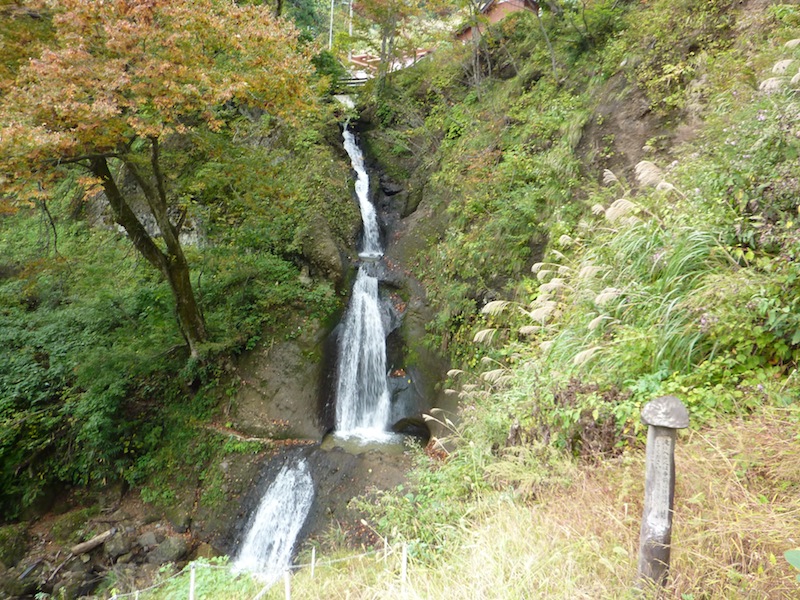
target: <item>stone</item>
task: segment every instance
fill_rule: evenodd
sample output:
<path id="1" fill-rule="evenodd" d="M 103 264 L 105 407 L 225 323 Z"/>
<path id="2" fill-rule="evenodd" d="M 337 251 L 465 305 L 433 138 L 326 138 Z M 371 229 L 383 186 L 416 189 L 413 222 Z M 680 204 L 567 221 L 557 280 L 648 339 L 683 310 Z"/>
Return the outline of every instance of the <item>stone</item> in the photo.
<path id="1" fill-rule="evenodd" d="M 301 246 L 303 255 L 311 264 L 313 271 L 320 274 L 327 279 L 334 282 L 340 282 L 344 274 L 344 265 L 339 247 L 337 245 L 328 223 L 322 215 L 315 215 L 312 219 L 308 229 L 308 233 L 301 237 Z"/>
<path id="2" fill-rule="evenodd" d="M 10 525 L 0 527 L 0 561 L 9 568 L 14 566 L 24 557 L 28 543 L 27 527 L 21 523 L 20 524 Z"/>
<path id="3" fill-rule="evenodd" d="M 110 558 L 114 559 L 129 552 L 133 545 L 133 540 L 130 536 L 122 532 L 117 532 L 110 538 L 104 542 L 104 551 Z"/>
<path id="4" fill-rule="evenodd" d="M 89 586 L 86 573 L 67 572 L 57 581 L 53 588 L 53 592 L 52 596 L 56 598 L 76 598 L 82 595 L 86 592 Z"/>
<path id="5" fill-rule="evenodd" d="M 388 176 L 382 175 L 380 178 L 380 187 L 383 192 L 386 196 L 392 196 L 398 194 L 404 190 L 403 186 L 389 179 Z"/>
<path id="6" fill-rule="evenodd" d="M 647 425 L 675 429 L 681 429 L 689 427 L 689 414 L 684 404 L 676 396 L 664 396 L 655 399 L 647 403 L 643 408 L 641 414 L 641 422 Z"/>
<path id="7" fill-rule="evenodd" d="M 140 535 L 137 539 L 137 543 L 144 548 L 147 549 L 155 547 L 158 543 L 155 532 L 149 531 Z"/>
<path id="8" fill-rule="evenodd" d="M 3 592 L 12 598 L 32 596 L 39 588 L 39 584 L 45 576 L 45 565 L 41 560 L 28 565 L 21 563 L 14 567 L 7 570 L 0 579 L 0 597 L 4 597 Z"/>
<path id="9" fill-rule="evenodd" d="M 167 519 L 177 533 L 185 533 L 189 529 L 191 522 L 192 503 L 190 501 L 176 504 L 167 509 L 165 515 Z"/>
<path id="10" fill-rule="evenodd" d="M 204 558 L 207 559 L 213 558 L 220 555 L 219 554 L 210 543 L 203 542 L 198 545 L 193 554 L 194 559 Z"/>
<path id="11" fill-rule="evenodd" d="M 161 565 L 166 563 L 175 562 L 186 556 L 189 547 L 185 539 L 180 536 L 169 536 L 147 555 L 147 562 L 151 564 Z"/>

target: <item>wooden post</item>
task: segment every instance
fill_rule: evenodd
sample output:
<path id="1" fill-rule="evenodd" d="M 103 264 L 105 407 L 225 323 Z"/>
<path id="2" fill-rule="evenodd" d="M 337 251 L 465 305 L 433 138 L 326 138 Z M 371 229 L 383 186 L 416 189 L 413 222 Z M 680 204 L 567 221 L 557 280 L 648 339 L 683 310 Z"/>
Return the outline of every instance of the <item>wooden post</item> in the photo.
<path id="1" fill-rule="evenodd" d="M 664 396 L 647 403 L 642 409 L 641 421 L 648 426 L 645 477 L 645 495 L 640 537 L 637 587 L 642 588 L 653 585 L 664 587 L 669 570 L 675 475 L 674 452 L 676 436 L 676 430 L 688 427 L 689 417 L 686 406 L 675 396 Z"/>

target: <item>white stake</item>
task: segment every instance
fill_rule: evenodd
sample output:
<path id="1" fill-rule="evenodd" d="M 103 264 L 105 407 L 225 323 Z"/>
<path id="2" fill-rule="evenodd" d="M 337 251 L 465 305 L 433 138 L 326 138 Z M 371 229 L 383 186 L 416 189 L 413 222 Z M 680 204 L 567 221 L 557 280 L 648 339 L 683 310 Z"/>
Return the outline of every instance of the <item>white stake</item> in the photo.
<path id="1" fill-rule="evenodd" d="M 312 547 L 311 568 L 311 579 L 314 580 L 315 568 L 316 548 Z"/>
<path id="2" fill-rule="evenodd" d="M 284 574 L 285 594 L 285 600 L 291 600 L 291 586 L 290 571 L 287 569 Z"/>
<path id="3" fill-rule="evenodd" d="M 405 593 L 407 578 L 408 547 L 406 543 L 402 550 L 401 576 L 401 586 L 403 593 Z"/>
<path id="4" fill-rule="evenodd" d="M 190 576 L 189 600 L 195 600 L 195 564 L 193 563 L 191 565 Z"/>

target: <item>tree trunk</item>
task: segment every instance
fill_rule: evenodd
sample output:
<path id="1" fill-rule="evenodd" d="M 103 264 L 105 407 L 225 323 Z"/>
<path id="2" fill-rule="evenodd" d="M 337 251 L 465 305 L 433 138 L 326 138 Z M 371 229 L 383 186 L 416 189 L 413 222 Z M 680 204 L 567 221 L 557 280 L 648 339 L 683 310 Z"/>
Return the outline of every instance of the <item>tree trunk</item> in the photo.
<path id="1" fill-rule="evenodd" d="M 165 274 L 167 278 L 175 298 L 178 321 L 189 346 L 191 355 L 194 359 L 199 356 L 199 345 L 207 339 L 205 325 L 196 302 L 190 278 L 190 271 L 182 251 L 179 257 L 170 256 L 167 262 L 167 270 Z"/>
<path id="2" fill-rule="evenodd" d="M 142 188 L 166 242 L 167 252 L 163 252 L 153 240 L 130 207 L 117 186 L 104 157 L 96 157 L 91 160 L 89 167 L 92 173 L 100 179 L 116 222 L 124 228 L 135 247 L 149 263 L 161 272 L 168 281 L 176 303 L 176 310 L 179 326 L 186 340 L 193 358 L 199 357 L 199 345 L 207 339 L 204 322 L 198 308 L 191 284 L 188 264 L 178 240 L 177 232 L 166 218 L 166 208 L 145 180 L 134 169 L 133 174 Z"/>

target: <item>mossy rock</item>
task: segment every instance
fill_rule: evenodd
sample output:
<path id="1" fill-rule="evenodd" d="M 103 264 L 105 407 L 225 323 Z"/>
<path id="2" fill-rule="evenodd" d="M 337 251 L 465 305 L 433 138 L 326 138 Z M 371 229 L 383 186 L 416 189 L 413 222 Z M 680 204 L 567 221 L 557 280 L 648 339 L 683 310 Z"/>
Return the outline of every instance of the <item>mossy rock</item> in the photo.
<path id="1" fill-rule="evenodd" d="M 13 567 L 23 558 L 27 549 L 28 536 L 27 535 L 27 525 L 22 523 L 0 527 L 0 562 L 7 567 Z"/>
<path id="2" fill-rule="evenodd" d="M 99 510 L 98 506 L 94 506 L 72 511 L 61 516 L 54 522 L 50 532 L 53 541 L 62 545 L 69 545 L 81 542 L 91 537 L 91 524 L 88 522 L 90 518 L 98 514 Z"/>

